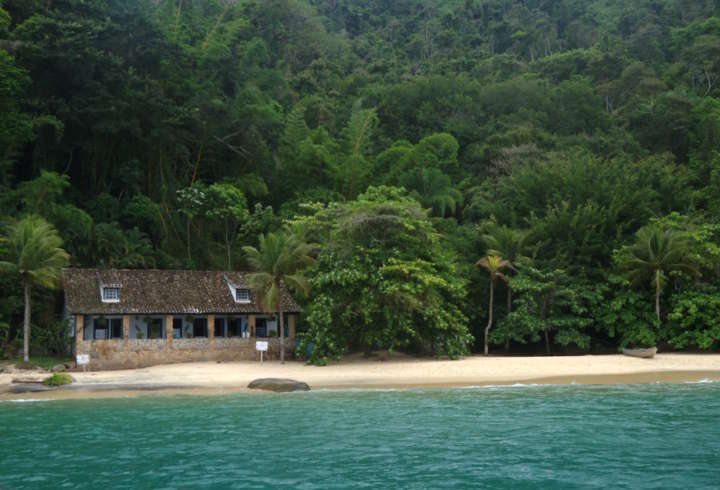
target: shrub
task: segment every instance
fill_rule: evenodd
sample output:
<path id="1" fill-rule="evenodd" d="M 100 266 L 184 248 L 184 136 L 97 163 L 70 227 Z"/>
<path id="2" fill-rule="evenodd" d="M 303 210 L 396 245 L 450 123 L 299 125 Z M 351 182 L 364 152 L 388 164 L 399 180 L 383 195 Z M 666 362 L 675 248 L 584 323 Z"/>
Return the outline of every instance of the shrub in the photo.
<path id="1" fill-rule="evenodd" d="M 70 384 L 73 382 L 72 378 L 69 374 L 65 373 L 55 373 L 50 376 L 43 381 L 43 384 L 47 386 L 60 386 Z"/>
<path id="2" fill-rule="evenodd" d="M 41 322 L 37 324 L 32 323 L 31 350 L 33 353 L 40 354 L 40 353 L 51 356 L 64 355 L 69 352 L 70 344 L 68 333 L 69 327 L 67 320 L 59 320 L 57 321 Z"/>

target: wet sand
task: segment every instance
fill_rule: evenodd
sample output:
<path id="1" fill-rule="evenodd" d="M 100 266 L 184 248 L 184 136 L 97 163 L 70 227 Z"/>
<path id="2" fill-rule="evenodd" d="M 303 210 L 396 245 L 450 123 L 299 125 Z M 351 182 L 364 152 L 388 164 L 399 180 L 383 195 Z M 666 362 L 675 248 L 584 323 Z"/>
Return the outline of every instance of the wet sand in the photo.
<path id="1" fill-rule="evenodd" d="M 706 381 L 720 381 L 720 354 L 659 354 L 653 359 L 638 359 L 620 355 L 537 357 L 470 357 L 455 361 L 411 358 L 402 356 L 383 361 L 356 357 L 324 367 L 310 366 L 295 361 L 284 364 L 277 362 L 234 362 L 224 363 L 208 362 L 164 365 L 132 370 L 73 372 L 76 384 L 52 391 L 28 393 L 9 393 L 11 379 L 20 374 L 0 374 L 0 399 L 120 397 L 160 394 L 164 395 L 187 394 L 209 395 L 248 392 L 247 385 L 252 379 L 267 377 L 290 378 L 306 382 L 314 389 L 369 389 L 476 386 L 524 384 L 624 384 L 665 382 L 672 383 Z M 21 376 L 43 378 L 46 374 L 25 374 Z"/>

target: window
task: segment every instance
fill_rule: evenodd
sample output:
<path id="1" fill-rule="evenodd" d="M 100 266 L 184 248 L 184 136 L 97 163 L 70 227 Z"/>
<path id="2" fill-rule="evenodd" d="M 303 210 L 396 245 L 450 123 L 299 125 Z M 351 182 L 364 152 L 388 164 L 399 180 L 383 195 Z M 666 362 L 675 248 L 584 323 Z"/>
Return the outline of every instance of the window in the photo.
<path id="1" fill-rule="evenodd" d="M 104 339 L 108 338 L 107 325 L 108 327 L 108 320 L 105 318 L 95 318 L 93 321 L 93 339 Z"/>
<path id="2" fill-rule="evenodd" d="M 159 339 L 163 338 L 163 318 L 151 318 L 148 325 L 149 339 Z"/>
<path id="3" fill-rule="evenodd" d="M 229 319 L 228 332 L 228 337 L 241 337 L 241 318 L 235 318 L 230 320 Z"/>
<path id="4" fill-rule="evenodd" d="M 256 336 L 260 338 L 268 337 L 267 336 L 267 319 L 262 318 L 258 318 L 256 321 Z"/>
<path id="5" fill-rule="evenodd" d="M 122 320 L 119 318 L 113 318 L 109 320 L 110 322 L 110 333 L 112 339 L 122 339 L 123 337 Z"/>
<path id="6" fill-rule="evenodd" d="M 216 318 L 215 320 L 214 333 L 215 337 L 225 337 L 225 319 L 223 318 Z"/>
<path id="7" fill-rule="evenodd" d="M 193 321 L 193 337 L 207 337 L 207 318 L 194 318 Z"/>
<path id="8" fill-rule="evenodd" d="M 236 302 L 245 303 L 250 303 L 250 290 L 248 289 L 236 289 Z"/>
<path id="9" fill-rule="evenodd" d="M 110 318 L 98 317 L 93 319 L 92 330 L 92 339 L 96 340 L 115 339 L 122 339 L 122 318 Z"/>
<path id="10" fill-rule="evenodd" d="M 183 322 L 182 318 L 174 318 L 173 321 L 173 338 L 176 339 L 182 339 L 183 337 L 183 332 L 182 334 L 183 326 Z"/>
<path id="11" fill-rule="evenodd" d="M 119 302 L 119 288 L 115 287 L 102 287 L 102 302 Z"/>

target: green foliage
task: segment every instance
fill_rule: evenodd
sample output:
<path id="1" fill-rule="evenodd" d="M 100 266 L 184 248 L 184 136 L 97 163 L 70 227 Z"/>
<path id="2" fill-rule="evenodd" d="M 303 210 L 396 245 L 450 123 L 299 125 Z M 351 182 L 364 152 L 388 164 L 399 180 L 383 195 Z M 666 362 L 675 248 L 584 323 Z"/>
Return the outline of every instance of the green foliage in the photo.
<path id="1" fill-rule="evenodd" d="M 27 73 L 16 65 L 15 60 L 0 46 L 0 113 L 4 114 L 0 121 L 0 167 L 3 177 L 0 178 L 0 183 L 7 184 L 6 177 L 7 169 L 18 156 L 18 152 L 22 144 L 32 139 L 32 124 L 31 115 L 23 111 L 19 103 L 24 87 L 29 81 Z M 10 23 L 6 11 L 0 9 L 0 33 L 6 29 L 2 26 Z"/>
<path id="2" fill-rule="evenodd" d="M 60 320 L 56 321 L 37 322 L 33 324 L 32 329 L 33 335 L 31 341 L 31 347 L 33 352 L 46 354 L 52 356 L 60 356 L 64 355 L 70 351 L 70 344 L 72 339 L 68 335 L 69 328 L 67 320 Z"/>
<path id="3" fill-rule="evenodd" d="M 633 286 L 650 285 L 655 292 L 656 321 L 661 323 L 660 296 L 667 282 L 673 278 L 680 276 L 692 277 L 698 275 L 697 262 L 692 243 L 687 233 L 662 227 L 661 225 L 653 224 L 642 228 L 637 232 L 635 243 L 622 249 L 617 253 L 616 258 L 619 266 L 626 274 Z"/>
<path id="4" fill-rule="evenodd" d="M 9 226 L 6 237 L 7 247 L 7 255 L 4 261 L 0 261 L 0 272 L 17 277 L 24 284 L 48 288 L 52 288 L 58 285 L 61 268 L 67 265 L 69 259 L 68 255 L 62 248 L 62 241 L 53 227 L 41 218 L 34 216 L 28 216 Z"/>
<path id="5" fill-rule="evenodd" d="M 294 234 L 271 233 L 260 237 L 258 248 L 248 246 L 242 247 L 248 262 L 254 272 L 248 275 L 248 282 L 252 289 L 257 292 L 260 305 L 268 312 L 277 312 L 281 337 L 281 354 L 280 358 L 284 363 L 284 319 L 283 314 L 285 287 L 299 294 L 307 294 L 310 288 L 310 284 L 301 272 L 315 261 L 312 256 L 313 247 Z"/>
<path id="6" fill-rule="evenodd" d="M 464 354 L 471 339 L 461 307 L 465 294 L 463 281 L 458 277 L 449 255 L 442 250 L 437 234 L 419 204 L 397 189 L 385 187 L 370 188 L 355 201 L 321 208 L 312 215 L 292 224 L 311 236 L 326 235 L 327 246 L 321 250 L 312 279 L 314 294 L 308 309 L 309 331 L 303 336 L 300 351 L 304 352 L 308 343 L 312 343 L 311 363 L 324 363 L 343 354 L 348 348 L 365 350 L 406 348 L 454 357 Z"/>
<path id="7" fill-rule="evenodd" d="M 664 337 L 668 344 L 675 349 L 691 348 L 708 349 L 715 348 L 720 340 L 720 292 L 716 288 L 705 291 L 687 291 L 672 296 L 670 311 L 668 315 L 668 325 Z"/>
<path id="8" fill-rule="evenodd" d="M 73 380 L 71 376 L 67 373 L 63 373 L 54 373 L 43 381 L 44 386 L 56 387 L 71 384 Z"/>
<path id="9" fill-rule="evenodd" d="M 49 370 L 58 364 L 74 362 L 74 359 L 70 357 L 60 356 L 35 356 L 29 361 L 17 360 L 14 364 L 17 369 L 40 369 Z"/>
<path id="10" fill-rule="evenodd" d="M 698 274 L 694 267 L 691 246 L 688 236 L 683 233 L 672 230 L 665 230 L 658 226 L 648 226 L 638 231 L 636 235 L 636 242 L 619 253 L 618 258 L 621 268 L 627 271 L 628 277 L 634 285 L 642 285 L 649 284 L 661 291 L 672 273 Z"/>
<path id="11" fill-rule="evenodd" d="M 610 275 L 608 282 L 608 292 L 606 298 L 598 307 L 595 314 L 599 328 L 605 332 L 612 339 L 618 339 L 620 347 L 652 347 L 658 344 L 660 327 L 652 309 L 652 296 L 648 292 L 631 289 L 629 281 L 621 275 Z"/>
<path id="12" fill-rule="evenodd" d="M 227 255 L 227 261 L 226 266 L 228 270 L 232 270 L 232 263 L 233 247 L 236 241 L 241 225 L 249 220 L 249 215 L 246 198 L 240 189 L 233 185 L 228 183 L 216 183 L 209 186 L 207 190 L 207 197 L 205 215 L 210 221 L 219 222 L 221 229 Z"/>
<path id="13" fill-rule="evenodd" d="M 371 169 L 371 165 L 367 158 L 370 144 L 370 139 L 378 121 L 375 109 L 362 109 L 359 101 L 354 104 L 348 125 L 341 132 L 341 154 L 336 156 L 334 160 L 330 161 L 328 172 L 335 183 L 339 192 L 349 199 L 353 198 L 363 189 Z"/>
<path id="14" fill-rule="evenodd" d="M 584 349 L 590 346 L 590 327 L 594 324 L 593 311 L 602 299 L 601 289 L 597 286 L 576 281 L 559 269 L 544 271 L 535 268 L 527 261 L 522 261 L 518 274 L 510 278 L 510 284 L 515 295 L 515 308 L 504 320 L 496 331 L 492 339 L 498 344 L 507 338 L 524 343 L 528 341 L 537 342 L 544 336 L 546 352 L 550 354 L 550 337 L 554 343 L 565 347 L 572 344 Z"/>
<path id="15" fill-rule="evenodd" d="M 473 333 L 481 329 L 488 313 L 473 300 L 488 297 L 490 283 L 473 264 L 490 249 L 512 262 L 527 255 L 544 275 L 561 269 L 571 280 L 566 286 L 585 298 L 584 288 L 605 288 L 617 265 L 614 257 L 629 250 L 636 232 L 652 222 L 688 235 L 700 276 L 682 278 L 669 272 L 662 300 L 669 306 L 682 295 L 703 294 L 720 279 L 718 221 L 720 200 L 720 7 L 713 0 L 508 2 L 504 0 L 463 1 L 259 0 L 51 2 L 4 0 L 0 14 L 0 221 L 7 222 L 36 213 L 57 228 L 74 266 L 231 268 L 246 267 L 240 246 L 259 246 L 258 237 L 281 231 L 284 219 L 322 249 L 319 265 L 308 276 L 368 266 L 373 273 L 356 285 L 400 285 L 400 272 L 388 260 L 399 260 L 417 296 L 429 274 L 446 280 L 430 289 L 448 292 L 461 283 L 465 294 L 446 308 L 459 307 Z M 404 313 L 387 333 L 372 338 L 379 343 L 404 343 L 425 351 L 443 351 L 428 344 L 432 324 L 389 287 Z M 666 341 L 669 324 L 646 323 L 639 309 L 635 318 L 616 328 L 595 318 L 598 335 L 612 342 Z M 0 324 L 8 325 L 1 343 L 11 344 L 17 336 L 19 288 L 7 278 L 0 285 Z M 355 339 L 333 331 L 313 341 L 323 353 L 363 347 Z M 318 295 L 309 300 L 333 311 L 307 309 L 312 326 L 334 321 L 337 310 Z M 512 305 L 512 290 L 497 286 L 508 305 L 497 305 L 497 336 Z M 39 311 L 48 325 L 59 306 L 45 297 Z M 609 297 L 627 306 L 637 292 L 621 287 Z M 423 232 L 441 259 L 420 253 Z M 338 256 L 336 265 L 321 255 Z M 373 323 L 385 322 L 375 311 Z"/>

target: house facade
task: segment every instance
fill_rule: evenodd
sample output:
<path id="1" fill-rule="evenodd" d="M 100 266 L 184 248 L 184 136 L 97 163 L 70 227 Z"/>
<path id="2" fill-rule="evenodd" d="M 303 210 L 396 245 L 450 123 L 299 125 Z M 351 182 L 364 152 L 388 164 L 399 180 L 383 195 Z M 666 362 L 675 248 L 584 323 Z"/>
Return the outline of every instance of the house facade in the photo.
<path id="1" fill-rule="evenodd" d="M 267 359 L 278 358 L 281 339 L 289 356 L 294 351 L 296 315 L 302 310 L 285 289 L 280 298 L 285 317 L 284 331 L 280 332 L 276 313 L 264 311 L 256 293 L 249 287 L 246 273 L 230 271 L 146 270 L 109 269 L 68 269 L 62 270 L 66 312 L 73 327 L 75 355 L 89 355 L 89 367 L 98 369 L 139 367 L 165 363 L 214 360 L 221 361 L 258 359 L 256 340 L 268 341 Z"/>

